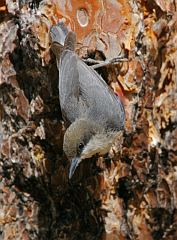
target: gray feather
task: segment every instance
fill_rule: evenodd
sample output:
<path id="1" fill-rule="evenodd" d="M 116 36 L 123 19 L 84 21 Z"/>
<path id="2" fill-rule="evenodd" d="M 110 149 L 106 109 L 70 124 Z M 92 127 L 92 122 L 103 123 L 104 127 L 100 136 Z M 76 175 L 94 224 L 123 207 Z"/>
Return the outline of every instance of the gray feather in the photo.
<path id="1" fill-rule="evenodd" d="M 70 179 L 81 160 L 89 158 L 96 154 L 103 154 L 107 153 L 120 130 L 123 129 L 125 120 L 125 113 L 124 108 L 120 100 L 97 72 L 93 68 L 88 66 L 79 58 L 75 52 L 76 35 L 72 32 L 68 32 L 64 25 L 60 24 L 51 28 L 51 34 L 53 50 L 56 56 L 59 73 L 59 97 L 62 114 L 66 124 L 69 123 L 70 126 L 67 128 L 64 137 L 63 148 L 68 158 L 71 162 L 69 177 Z"/>
<path id="2" fill-rule="evenodd" d="M 65 40 L 68 33 L 68 31 L 63 22 L 61 22 L 51 28 L 50 30 L 50 34 L 52 42 L 53 43 L 57 43 L 63 46 L 64 46 Z"/>
<path id="3" fill-rule="evenodd" d="M 64 44 L 64 50 L 69 50 L 74 51 L 75 49 L 76 38 L 76 34 L 73 32 L 69 32 L 66 37 Z"/>
<path id="4" fill-rule="evenodd" d="M 59 67 L 60 66 L 59 70 L 60 74 L 59 85 L 59 89 L 60 101 L 61 107 L 64 112 L 66 118 L 71 122 L 75 121 L 76 118 L 81 117 L 85 115 L 93 120 L 98 121 L 102 124 L 105 124 L 108 128 L 117 129 L 122 129 L 125 119 L 125 114 L 124 109 L 120 100 L 109 87 L 104 81 L 100 75 L 94 70 L 90 67 L 85 64 L 75 53 L 71 51 L 65 50 L 62 54 Z"/>

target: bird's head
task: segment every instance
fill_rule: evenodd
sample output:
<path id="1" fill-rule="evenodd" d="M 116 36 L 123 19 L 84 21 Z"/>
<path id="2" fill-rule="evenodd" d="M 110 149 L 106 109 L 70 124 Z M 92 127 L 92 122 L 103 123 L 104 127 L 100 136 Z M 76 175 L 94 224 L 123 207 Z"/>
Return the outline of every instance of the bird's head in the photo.
<path id="1" fill-rule="evenodd" d="M 101 155 L 105 154 L 109 151 L 112 144 L 117 134 L 117 132 L 110 132 L 106 131 L 103 127 L 100 127 L 98 123 L 93 122 L 86 119 L 79 119 L 72 123 L 66 131 L 64 137 L 63 149 L 64 151 L 71 163 L 70 168 L 69 174 L 69 178 L 71 178 L 80 162 L 84 159 L 90 158 L 96 154 L 101 154 Z"/>

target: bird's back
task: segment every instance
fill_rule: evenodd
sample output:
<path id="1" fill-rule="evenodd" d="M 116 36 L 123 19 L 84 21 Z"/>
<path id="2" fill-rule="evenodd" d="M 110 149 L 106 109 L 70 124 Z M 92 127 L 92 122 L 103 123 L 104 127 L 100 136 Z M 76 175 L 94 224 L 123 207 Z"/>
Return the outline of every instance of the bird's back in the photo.
<path id="1" fill-rule="evenodd" d="M 114 130 L 119 130 L 123 128 L 125 119 L 125 115 L 124 108 L 118 96 L 116 96 L 112 90 L 105 82 L 102 78 L 93 68 L 88 66 L 77 56 L 75 52 L 67 49 L 63 51 L 60 59 L 59 70 L 60 74 L 59 81 L 59 90 L 60 102 L 61 108 L 65 118 L 71 123 L 77 119 L 75 118 L 86 117 L 103 125 Z"/>
<path id="2" fill-rule="evenodd" d="M 88 118 L 93 121 L 98 122 L 105 127 L 110 128 L 114 130 L 119 130 L 123 128 L 125 119 L 125 115 L 124 108 L 118 96 L 116 96 L 112 90 L 105 82 L 102 78 L 93 68 L 88 66 L 79 58 L 75 52 L 75 46 L 76 38 L 75 33 L 69 32 L 66 28 L 62 22 L 51 28 L 51 36 L 53 44 L 53 50 L 55 54 L 57 59 L 57 63 L 59 71 L 59 92 L 60 104 L 63 116 L 66 121 L 70 124 L 78 118 Z"/>

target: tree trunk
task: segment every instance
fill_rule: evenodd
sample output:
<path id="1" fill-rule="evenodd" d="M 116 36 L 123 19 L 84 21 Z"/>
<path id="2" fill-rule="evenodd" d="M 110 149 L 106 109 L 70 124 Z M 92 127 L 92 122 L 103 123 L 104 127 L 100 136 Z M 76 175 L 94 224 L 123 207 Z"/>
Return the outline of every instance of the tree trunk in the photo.
<path id="1" fill-rule="evenodd" d="M 66 239 L 70 240 L 83 239 L 119 240 L 149 239 L 177 239 L 177 127 L 177 13 L 177 4 L 175 0 L 148 0 L 144 1 L 124 0 L 99 0 L 95 1 L 67 0 L 22 0 L 1 0 L 0 5 L 0 157 L 0 239 L 6 240 L 49 239 Z M 127 59 L 102 67 L 98 68 L 98 72 L 120 97 L 124 104 L 126 112 L 126 125 L 123 133 L 113 146 L 108 157 L 86 160 L 81 164 L 72 180 L 68 181 L 68 162 L 62 150 L 62 145 L 64 130 L 58 97 L 58 73 L 54 56 L 50 50 L 49 29 L 59 21 L 64 21 L 68 28 L 76 32 L 77 36 L 77 52 L 81 58 L 91 58 L 95 60 L 102 60 L 122 57 Z"/>

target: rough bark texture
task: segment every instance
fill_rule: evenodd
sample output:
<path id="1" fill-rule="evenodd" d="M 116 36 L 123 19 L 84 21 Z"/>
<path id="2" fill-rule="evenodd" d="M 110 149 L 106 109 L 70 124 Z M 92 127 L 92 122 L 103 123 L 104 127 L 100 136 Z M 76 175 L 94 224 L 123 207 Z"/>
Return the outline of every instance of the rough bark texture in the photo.
<path id="1" fill-rule="evenodd" d="M 0 157 L 0 239 L 6 240 L 49 239 L 66 239 L 70 240 L 83 239 L 124 240 L 131 239 L 163 239 L 167 240 L 177 239 L 177 110 L 177 5 L 175 0 L 101 0 L 95 1 L 67 0 L 1 0 L 0 5 Z M 126 108 L 126 125 L 122 139 L 117 142 L 110 152 L 110 158 L 91 159 L 82 163 L 72 181 L 68 183 L 68 163 L 62 152 L 62 140 L 64 132 L 58 98 L 58 74 L 54 57 L 50 51 L 49 28 L 60 20 L 66 21 L 67 26 L 75 31 L 78 37 L 77 52 L 82 57 L 89 57 L 99 60 L 125 55 L 129 61 L 99 68 L 99 72 L 107 82 L 120 96 Z"/>

